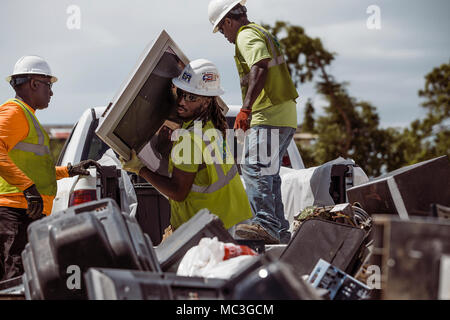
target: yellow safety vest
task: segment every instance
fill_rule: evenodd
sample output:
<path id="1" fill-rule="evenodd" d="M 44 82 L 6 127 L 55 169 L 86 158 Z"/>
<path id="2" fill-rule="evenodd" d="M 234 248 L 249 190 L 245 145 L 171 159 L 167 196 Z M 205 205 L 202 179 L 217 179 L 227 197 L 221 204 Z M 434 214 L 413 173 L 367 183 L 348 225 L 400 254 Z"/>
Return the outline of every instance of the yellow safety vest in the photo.
<path id="1" fill-rule="evenodd" d="M 174 228 L 178 228 L 182 224 L 186 222 L 202 209 L 206 208 L 221 219 L 227 229 L 242 221 L 252 217 L 251 209 L 248 198 L 239 175 L 238 170 L 232 155 L 227 146 L 224 140 L 221 148 L 216 141 L 211 142 L 212 138 L 208 133 L 210 129 L 215 129 L 211 121 L 208 121 L 202 128 L 201 133 L 202 137 L 198 136 L 193 127 L 189 127 L 193 122 L 185 123 L 182 129 L 187 129 L 189 133 L 191 141 L 196 145 L 197 149 L 202 151 L 202 155 L 209 154 L 215 154 L 223 152 L 223 163 L 217 163 L 217 161 L 207 160 L 203 156 L 190 192 L 185 200 L 181 202 L 170 200 L 171 208 L 171 223 Z M 173 160 L 171 156 L 168 170 L 173 171 Z M 205 152 L 205 149 L 214 150 L 213 152 Z"/>
<path id="2" fill-rule="evenodd" d="M 55 196 L 57 191 L 56 175 L 55 166 L 50 151 L 50 144 L 48 136 L 33 113 L 27 108 L 23 102 L 17 99 L 11 99 L 6 103 L 14 103 L 22 109 L 27 119 L 29 127 L 29 132 L 27 137 L 18 143 L 8 154 L 11 159 L 18 168 L 34 182 L 40 194 L 50 196 Z M 20 189 L 10 184 L 0 176 L 0 194 L 9 194 L 22 192 Z"/>
<path id="3" fill-rule="evenodd" d="M 294 100 L 299 96 L 291 77 L 280 46 L 276 38 L 269 33 L 266 29 L 256 24 L 251 23 L 240 28 L 237 35 L 244 29 L 250 28 L 256 31 L 265 39 L 266 45 L 269 49 L 272 57 L 268 65 L 269 69 L 265 85 L 262 91 L 252 106 L 252 111 L 259 111 L 271 106 L 280 104 L 290 100 Z M 250 69 L 236 44 L 235 60 L 241 81 L 241 87 L 243 102 L 247 95 Z"/>

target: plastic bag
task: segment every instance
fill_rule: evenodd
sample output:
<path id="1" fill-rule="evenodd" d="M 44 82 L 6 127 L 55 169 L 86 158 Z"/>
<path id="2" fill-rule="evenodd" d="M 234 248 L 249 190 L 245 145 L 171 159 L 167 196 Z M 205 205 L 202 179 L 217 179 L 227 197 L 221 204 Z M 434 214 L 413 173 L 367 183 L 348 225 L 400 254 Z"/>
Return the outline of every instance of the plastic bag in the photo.
<path id="1" fill-rule="evenodd" d="M 218 241 L 217 237 L 212 238 L 202 238 L 197 246 L 192 247 L 185 255 L 180 263 L 177 271 L 177 275 L 194 277 L 195 276 L 207 278 L 217 278 L 228 279 L 245 265 L 246 261 L 254 259 L 258 254 L 253 250 L 246 246 L 237 245 L 232 243 L 225 243 Z"/>

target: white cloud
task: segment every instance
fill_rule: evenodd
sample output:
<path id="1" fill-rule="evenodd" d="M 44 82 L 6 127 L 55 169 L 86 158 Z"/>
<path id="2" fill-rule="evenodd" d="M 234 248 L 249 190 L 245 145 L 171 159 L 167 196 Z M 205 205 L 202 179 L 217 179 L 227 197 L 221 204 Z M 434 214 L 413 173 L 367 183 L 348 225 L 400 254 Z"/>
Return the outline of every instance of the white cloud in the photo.
<path id="1" fill-rule="evenodd" d="M 93 1 L 83 0 L 43 0 L 39 1 L 7 0 L 1 2 L 0 7 L 4 16 L 0 22 L 2 47 L 8 50 L 0 50 L 0 80 L 10 73 L 16 60 L 24 54 L 33 53 L 45 56 L 61 80 L 55 85 L 55 94 L 49 109 L 37 115 L 43 123 L 74 122 L 84 109 L 92 105 L 105 105 L 110 101 L 135 64 L 143 50 L 162 29 L 166 29 L 190 59 L 203 57 L 215 62 L 222 74 L 223 86 L 226 92 L 224 99 L 231 104 L 241 104 L 241 97 L 237 74 L 234 63 L 234 48 L 220 34 L 212 34 L 207 15 L 208 0 L 176 0 L 158 1 L 136 0 Z M 435 0 L 431 2 L 398 0 L 394 1 L 382 0 L 377 1 L 382 13 L 382 28 L 379 32 L 366 29 L 367 7 L 374 2 L 370 0 L 349 0 L 345 1 L 325 0 L 308 1 L 288 0 L 248 0 L 249 18 L 254 21 L 273 24 L 277 20 L 282 20 L 305 27 L 307 34 L 321 38 L 327 49 L 339 53 L 331 69 L 338 81 L 350 81 L 349 94 L 368 100 L 378 107 L 383 122 L 388 123 L 391 117 L 387 112 L 400 109 L 397 123 L 407 124 L 415 115 L 410 109 L 420 110 L 416 86 L 428 71 L 447 60 L 450 44 L 447 33 L 450 28 L 450 23 L 447 17 L 450 7 L 448 0 Z M 67 7 L 74 4 L 81 8 L 81 29 L 69 31 L 66 26 Z M 299 119 L 303 112 L 302 107 L 309 96 L 320 104 L 320 99 L 310 84 L 300 88 Z M 5 81 L 0 81 L 0 99 L 6 100 L 13 92 Z M 396 92 L 406 102 L 402 104 L 396 98 Z"/>

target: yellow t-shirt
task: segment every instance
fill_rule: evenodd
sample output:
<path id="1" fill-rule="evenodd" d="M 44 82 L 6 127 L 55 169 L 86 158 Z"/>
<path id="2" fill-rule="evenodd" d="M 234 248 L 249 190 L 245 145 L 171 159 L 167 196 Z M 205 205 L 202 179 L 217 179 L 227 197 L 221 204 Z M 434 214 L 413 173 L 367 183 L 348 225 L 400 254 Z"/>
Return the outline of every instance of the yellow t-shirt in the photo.
<path id="1" fill-rule="evenodd" d="M 223 174 L 227 175 L 234 170 L 238 170 L 235 166 L 233 157 L 225 144 L 220 147 L 214 142 L 210 145 L 214 148 L 209 149 L 203 140 L 203 136 L 210 130 L 215 130 L 211 121 L 208 121 L 202 129 L 201 125 L 198 133 L 194 130 L 182 135 L 178 141 L 174 144 L 169 161 L 169 171 L 171 172 L 174 167 L 186 172 L 196 173 L 193 184 L 202 187 L 210 186 L 217 182 L 219 178 L 217 170 L 223 170 Z M 186 199 L 180 202 L 172 200 L 169 201 L 171 205 L 171 223 L 174 228 L 178 228 L 182 224 L 186 222 L 203 208 L 207 209 L 221 219 L 227 229 L 244 220 L 251 218 L 252 214 L 248 198 L 238 173 L 234 174 L 230 174 L 231 180 L 224 186 L 213 192 L 195 192 L 191 190 Z M 212 160 L 208 155 L 217 154 L 217 157 L 223 152 L 225 153 L 221 164 L 216 168 Z M 183 129 L 187 129 L 192 126 L 192 121 L 183 125 Z M 210 135 L 208 141 L 213 141 Z"/>
<path id="2" fill-rule="evenodd" d="M 292 100 L 276 105 L 274 105 L 257 112 L 252 112 L 252 116 L 251 127 L 258 125 L 264 125 L 297 128 L 297 117 L 296 102 Z M 265 38 L 260 35 L 255 29 L 247 28 L 240 32 L 236 41 L 239 50 L 247 64 L 251 68 L 255 64 L 263 59 L 272 58 L 269 50 L 266 45 Z"/>

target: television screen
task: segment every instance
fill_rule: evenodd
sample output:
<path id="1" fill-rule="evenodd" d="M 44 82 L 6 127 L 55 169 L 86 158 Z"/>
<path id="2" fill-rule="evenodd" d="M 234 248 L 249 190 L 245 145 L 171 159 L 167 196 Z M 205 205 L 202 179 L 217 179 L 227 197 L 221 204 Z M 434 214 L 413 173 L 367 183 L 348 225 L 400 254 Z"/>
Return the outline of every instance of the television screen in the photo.
<path id="1" fill-rule="evenodd" d="M 131 149 L 135 150 L 141 160 L 152 170 L 164 175 L 168 175 L 167 168 L 169 155 L 173 144 L 170 138 L 171 132 L 181 127 L 182 121 L 177 118 L 176 107 L 176 90 L 171 80 L 180 74 L 189 61 L 169 35 L 163 30 L 154 42 L 146 49 L 128 78 L 124 83 L 102 116 L 96 134 L 121 157 L 128 160 L 131 154 Z M 219 97 L 218 102 L 225 114 L 229 109 Z"/>
<path id="2" fill-rule="evenodd" d="M 118 137 L 130 148 L 139 152 L 155 134 L 167 119 L 172 119 L 177 123 L 175 107 L 176 99 L 173 86 L 171 79 L 178 76 L 184 68 L 184 63 L 173 53 L 168 50 L 164 52 L 161 59 L 133 101 L 113 132 Z"/>
<path id="3" fill-rule="evenodd" d="M 96 133 L 104 142 L 125 159 L 129 159 L 132 148 L 139 154 L 146 147 L 146 155 L 151 147 L 159 159 L 162 153 L 167 154 L 166 150 L 156 150 L 167 148 L 167 143 L 161 143 L 160 131 L 167 134 L 167 130 L 161 131 L 162 127 L 170 127 L 173 132 L 181 123 L 176 114 L 176 91 L 171 80 L 179 75 L 189 61 L 168 34 L 163 30 L 157 38 L 144 52 L 128 79 L 120 89 L 100 120 Z M 172 124 L 168 126 L 163 124 L 168 121 Z"/>

